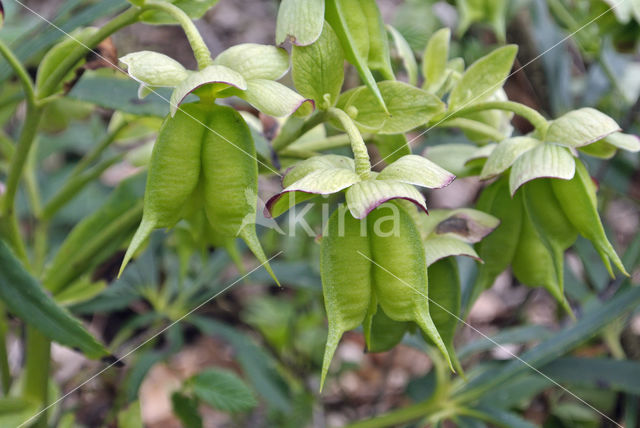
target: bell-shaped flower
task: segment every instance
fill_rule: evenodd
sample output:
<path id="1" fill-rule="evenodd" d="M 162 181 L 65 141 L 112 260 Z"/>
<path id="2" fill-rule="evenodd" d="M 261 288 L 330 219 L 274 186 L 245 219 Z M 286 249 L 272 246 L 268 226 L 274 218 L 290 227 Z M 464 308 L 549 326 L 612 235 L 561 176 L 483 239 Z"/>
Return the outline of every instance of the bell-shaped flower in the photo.
<path id="1" fill-rule="evenodd" d="M 429 160 L 417 155 L 406 155 L 393 162 L 379 173 L 371 172 L 367 178 L 357 174 L 354 160 L 345 156 L 333 155 L 322 155 L 301 162 L 288 171 L 283 180 L 283 190 L 268 201 L 265 210 L 265 215 L 277 217 L 295 205 L 318 195 L 328 195 L 346 190 L 346 202 L 349 210 L 354 218 L 361 219 L 365 217 L 373 210 L 384 202 L 394 199 L 404 199 L 413 203 L 426 212 L 427 208 L 424 196 L 414 186 L 429 188 L 441 188 L 447 186 L 454 180 L 455 176 Z"/>
<path id="2" fill-rule="evenodd" d="M 232 47 L 222 52 L 213 60 L 213 64 L 196 71 L 186 69 L 180 64 L 168 56 L 156 52 L 144 51 L 127 54 L 119 60 L 127 66 L 127 73 L 140 83 L 139 96 L 143 97 L 158 87 L 170 87 L 174 88 L 170 101 L 170 111 L 173 116 L 182 102 L 192 93 L 203 99 L 237 96 L 243 99 L 260 111 L 270 116 L 281 117 L 296 113 L 303 116 L 312 112 L 314 108 L 313 101 L 305 98 L 286 86 L 276 81 L 285 75 L 289 68 L 289 58 L 286 50 L 273 46 L 248 43 Z"/>

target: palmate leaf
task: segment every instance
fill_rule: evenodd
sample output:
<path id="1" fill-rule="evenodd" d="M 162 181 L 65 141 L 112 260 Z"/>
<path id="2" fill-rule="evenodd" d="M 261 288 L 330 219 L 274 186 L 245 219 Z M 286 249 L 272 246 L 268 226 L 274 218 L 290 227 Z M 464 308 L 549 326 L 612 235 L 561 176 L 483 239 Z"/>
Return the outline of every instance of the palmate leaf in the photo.
<path id="1" fill-rule="evenodd" d="M 4 242 L 0 241 L 0 291 L 0 297 L 8 309 L 28 324 L 32 326 L 48 338 L 63 345 L 80 350 L 89 358 L 99 358 L 109 356 L 108 351 L 82 326 L 81 322 L 64 309 L 57 305 L 51 296 L 47 294 L 37 280 L 29 274 Z"/>

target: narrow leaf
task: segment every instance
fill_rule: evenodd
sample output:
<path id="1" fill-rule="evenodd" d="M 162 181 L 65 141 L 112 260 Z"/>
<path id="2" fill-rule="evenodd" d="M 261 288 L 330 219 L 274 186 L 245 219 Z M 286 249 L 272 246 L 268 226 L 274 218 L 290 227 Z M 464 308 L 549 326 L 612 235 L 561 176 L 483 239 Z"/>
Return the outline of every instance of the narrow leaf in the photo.
<path id="1" fill-rule="evenodd" d="M 423 56 L 422 71 L 425 81 L 424 88 L 431 92 L 436 92 L 445 83 L 448 75 L 446 71 L 449 53 L 450 28 L 442 28 L 433 34 L 429 40 Z"/>
<path id="2" fill-rule="evenodd" d="M 408 83 L 414 86 L 417 85 L 418 75 L 418 67 L 415 56 L 412 49 L 406 40 L 399 31 L 390 25 L 387 25 L 387 29 L 391 34 L 393 38 L 395 46 L 399 56 L 401 59 L 408 76 Z"/>
<path id="3" fill-rule="evenodd" d="M 12 253 L 4 241 L 0 241 L 0 264 L 2 268 L 0 272 L 0 297 L 8 309 L 25 322 L 35 328 L 48 338 L 61 344 L 79 350 L 90 358 L 98 358 L 108 356 L 108 351 L 82 326 L 81 322 L 64 309 L 57 305 L 51 296 L 47 294 L 39 283 L 24 268 L 20 262 Z"/>

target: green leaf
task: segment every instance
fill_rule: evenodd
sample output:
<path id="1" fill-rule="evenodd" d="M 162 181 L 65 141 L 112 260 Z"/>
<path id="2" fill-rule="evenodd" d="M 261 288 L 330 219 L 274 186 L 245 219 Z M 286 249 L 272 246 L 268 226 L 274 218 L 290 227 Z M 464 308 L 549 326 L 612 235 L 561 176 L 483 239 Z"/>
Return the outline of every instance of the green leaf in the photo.
<path id="1" fill-rule="evenodd" d="M 197 90 L 203 91 L 203 93 L 209 96 L 213 96 L 220 91 L 232 87 L 245 91 L 248 87 L 247 83 L 243 76 L 237 72 L 227 67 L 219 65 L 210 65 L 199 71 L 191 72 L 187 78 L 177 85 L 171 96 L 170 103 L 170 111 L 172 116 L 174 116 L 179 106 L 188 95 Z"/>
<path id="2" fill-rule="evenodd" d="M 518 157 L 530 150 L 543 143 L 535 138 L 523 136 L 519 136 L 506 139 L 500 142 L 491 153 L 483 167 L 480 178 L 484 180 L 494 177 L 502 173 L 512 166 Z"/>
<path id="3" fill-rule="evenodd" d="M 410 325 L 410 322 L 396 321 L 388 317 L 381 308 L 377 308 L 376 312 L 371 318 L 370 322 L 365 321 L 363 325 L 367 350 L 370 353 L 385 352 L 396 346 L 403 338 Z"/>
<path id="4" fill-rule="evenodd" d="M 334 31 L 329 24 L 325 23 L 322 33 L 316 42 L 309 46 L 294 46 L 292 50 L 292 76 L 295 87 L 302 96 L 313 100 L 319 108 L 325 109 L 332 106 L 337 102 L 344 79 L 344 55 L 338 39 Z"/>
<path id="5" fill-rule="evenodd" d="M 477 167 L 466 162 L 475 156 L 477 152 L 481 149 L 474 145 L 468 144 L 455 144 L 442 144 L 426 148 L 422 155 L 424 156 L 460 178 L 472 175 L 477 175 L 479 172 Z"/>
<path id="6" fill-rule="evenodd" d="M 50 339 L 68 347 L 78 349 L 90 358 L 101 358 L 109 355 L 107 350 L 82 326 L 81 322 L 55 303 L 51 296 L 47 294 L 37 280 L 29 274 L 4 242 L 0 240 L 0 264 L 3 268 L 0 272 L 0 297 L 10 311 Z"/>
<path id="7" fill-rule="evenodd" d="M 394 199 L 405 199 L 410 201 L 426 212 L 427 210 L 426 203 L 423 195 L 412 185 L 396 181 L 371 179 L 364 181 L 360 181 L 352 185 L 346 192 L 346 200 L 349 210 L 353 216 L 358 219 L 363 219 L 374 209 L 385 202 Z"/>
<path id="8" fill-rule="evenodd" d="M 298 116 L 305 116 L 311 113 L 314 108 L 314 104 L 312 100 L 306 99 L 294 91 L 283 85 L 272 80 L 258 79 L 248 80 L 246 90 L 237 94 L 239 96 L 263 113 L 276 117 L 284 117 L 295 113 Z"/>
<path id="9" fill-rule="evenodd" d="M 85 276 L 74 282 L 64 289 L 59 293 L 55 295 L 55 300 L 60 304 L 67 306 L 78 304 L 91 299 L 96 296 L 107 287 L 107 282 L 103 280 L 93 281 L 90 276 Z"/>
<path id="10" fill-rule="evenodd" d="M 257 79 L 277 80 L 283 77 L 289 69 L 289 57 L 286 50 L 274 46 L 251 43 L 244 43 L 229 48 L 220 53 L 214 60 L 214 64 L 227 67 L 241 74 L 246 80 Z"/>
<path id="11" fill-rule="evenodd" d="M 165 55 L 151 51 L 140 51 L 125 55 L 118 60 L 126 65 L 128 74 L 137 81 L 155 87 L 172 87 L 176 86 L 182 81 L 188 77 L 188 72 L 182 65 L 173 59 Z"/>
<path id="12" fill-rule="evenodd" d="M 477 353 L 491 350 L 495 348 L 499 345 L 518 344 L 525 344 L 533 341 L 546 340 L 554 334 L 546 327 L 539 325 L 526 325 L 517 327 L 505 328 L 488 338 L 484 337 L 475 340 L 466 344 L 459 349 L 458 356 L 462 359 Z"/>
<path id="13" fill-rule="evenodd" d="M 0 399 L 0 426 L 7 427 L 18 427 L 30 421 L 38 411 L 40 407 L 38 403 L 27 400 L 23 398 L 11 397 L 4 397 Z"/>
<path id="14" fill-rule="evenodd" d="M 448 186 L 455 178 L 455 176 L 429 160 L 419 155 L 406 155 L 387 166 L 380 173 L 377 178 L 379 180 L 393 180 L 428 188 L 442 188 Z"/>
<path id="15" fill-rule="evenodd" d="M 128 78 L 124 78 L 103 76 L 95 73 L 86 72 L 80 80 L 73 88 L 67 96 L 68 98 L 91 103 L 102 107 L 140 116 L 146 116 L 165 117 L 169 112 L 168 101 L 170 92 L 163 90 L 157 90 L 158 94 L 152 94 L 141 100 L 132 95 L 138 90 L 138 83 Z"/>
<path id="16" fill-rule="evenodd" d="M 567 149 L 554 143 L 544 143 L 528 151 L 516 159 L 512 167 L 509 179 L 510 192 L 513 195 L 521 185 L 536 178 L 549 177 L 567 180 L 571 179 L 575 173 L 575 161 L 573 157 Z"/>
<path id="17" fill-rule="evenodd" d="M 367 18 L 361 8 L 359 0 L 326 0 L 326 18 L 336 33 L 340 41 L 347 60 L 355 66 L 361 78 L 367 87 L 370 89 L 373 100 L 385 115 L 389 114 L 385 101 L 368 65 L 369 45 L 369 38 Z"/>
<path id="18" fill-rule="evenodd" d="M 176 391 L 171 396 L 172 407 L 174 413 L 179 419 L 185 428 L 202 428 L 203 424 L 202 418 L 198 409 L 198 400 L 194 398 L 189 397 L 178 391 Z"/>
<path id="19" fill-rule="evenodd" d="M 303 1 L 295 0 L 283 0 L 280 5 L 277 18 L 276 35 L 276 44 L 281 45 L 289 39 L 294 45 L 303 46 L 309 45 L 315 42 L 321 34 L 323 27 L 325 11 L 325 4 L 324 0 L 307 0 Z"/>
<path id="20" fill-rule="evenodd" d="M 470 104 L 480 102 L 485 100 L 493 95 L 495 91 L 502 87 L 511 69 L 518 49 L 516 45 L 507 45 L 496 50 L 474 62 L 466 71 L 449 96 L 449 110 L 454 111 Z"/>
<path id="21" fill-rule="evenodd" d="M 545 141 L 551 142 L 571 147 L 581 147 L 595 142 L 604 138 L 613 133 L 620 131 L 620 127 L 612 118 L 592 108 L 582 108 L 567 113 L 552 122 L 547 131 L 545 137 Z"/>
<path id="22" fill-rule="evenodd" d="M 628 360 L 617 360 L 606 358 L 592 358 L 564 357 L 556 360 L 544 366 L 542 372 L 556 381 L 565 384 L 598 390 L 605 389 L 609 391 L 617 391 L 632 394 L 640 394 L 640 385 L 637 381 L 640 377 L 640 362 Z"/>
<path id="23" fill-rule="evenodd" d="M 411 154 L 411 148 L 408 143 L 406 136 L 403 134 L 375 134 L 370 142 L 376 146 L 380 158 L 388 164 L 397 160 L 404 156 Z"/>
<path id="24" fill-rule="evenodd" d="M 248 386 L 234 373 L 226 370 L 214 369 L 207 369 L 194 376 L 190 382 L 195 396 L 213 408 L 226 412 L 235 413 L 248 411 L 256 406 L 257 402 Z"/>
<path id="25" fill-rule="evenodd" d="M 136 401 L 130 404 L 127 408 L 120 411 L 117 413 L 118 428 L 143 428 L 142 417 L 141 415 L 140 402 L 136 400 Z"/>
<path id="26" fill-rule="evenodd" d="M 366 87 L 361 87 L 352 93 L 342 95 L 338 105 L 350 114 L 359 127 L 366 131 L 375 131 L 382 134 L 395 134 L 407 132 L 426 123 L 433 117 L 444 112 L 444 103 L 433 94 L 405 83 L 396 81 L 383 81 L 378 84 L 381 94 L 387 102 L 387 107 L 391 117 L 377 104 L 373 93 Z"/>
<path id="27" fill-rule="evenodd" d="M 418 80 L 418 67 L 414 53 L 407 41 L 397 29 L 390 25 L 387 25 L 387 29 L 392 35 L 397 52 L 401 59 L 408 76 L 408 83 L 415 86 Z"/>
<path id="28" fill-rule="evenodd" d="M 536 426 L 527 420 L 522 418 L 518 414 L 495 407 L 482 406 L 474 407 L 474 411 L 479 412 L 483 414 L 482 420 L 491 422 L 495 426 L 514 428 L 535 428 Z"/>
<path id="29" fill-rule="evenodd" d="M 425 81 L 423 87 L 430 92 L 434 93 L 440 89 L 448 78 L 447 65 L 449 54 L 450 28 L 442 28 L 433 34 L 429 40 L 424 52 L 422 66 L 422 71 Z"/>
<path id="30" fill-rule="evenodd" d="M 367 23 L 369 44 L 368 49 L 367 62 L 370 69 L 379 72 L 385 80 L 395 80 L 391 62 L 388 35 L 379 9 L 376 0 L 360 0 L 359 4 L 364 14 Z"/>
<path id="31" fill-rule="evenodd" d="M 217 0 L 170 0 L 170 2 L 184 11 L 191 19 L 196 20 L 200 18 L 219 1 Z M 148 24 L 163 25 L 177 24 L 176 20 L 169 14 L 165 12 L 156 10 L 145 11 L 141 16 L 140 20 Z"/>

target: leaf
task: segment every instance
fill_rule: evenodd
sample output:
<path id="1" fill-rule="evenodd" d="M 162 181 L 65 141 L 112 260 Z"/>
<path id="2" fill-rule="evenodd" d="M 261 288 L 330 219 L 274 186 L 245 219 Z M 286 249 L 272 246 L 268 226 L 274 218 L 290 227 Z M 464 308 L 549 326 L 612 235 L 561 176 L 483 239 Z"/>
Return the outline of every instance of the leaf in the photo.
<path id="1" fill-rule="evenodd" d="M 477 175 L 476 171 L 478 168 L 467 163 L 467 160 L 475 156 L 479 149 L 477 146 L 469 144 L 451 144 L 447 143 L 426 148 L 422 155 L 429 159 L 460 178 L 472 175 Z"/>
<path id="2" fill-rule="evenodd" d="M 360 181 L 352 185 L 346 192 L 346 200 L 349 210 L 353 216 L 358 219 L 363 219 L 374 209 L 385 202 L 394 199 L 405 199 L 410 201 L 426 212 L 427 210 L 426 203 L 424 197 L 414 186 L 401 182 L 389 180 L 381 180 L 372 179 L 364 181 Z"/>
<path id="3" fill-rule="evenodd" d="M 495 407 L 482 406 L 474 407 L 474 410 L 483 414 L 482 420 L 488 421 L 498 426 L 502 426 L 512 428 L 535 428 L 536 426 L 527 420 L 522 418 L 518 414 Z"/>
<path id="4" fill-rule="evenodd" d="M 516 45 L 508 45 L 498 49 L 472 63 L 464 74 L 461 79 L 453 89 L 449 97 L 449 110 L 454 111 L 471 104 L 480 102 L 492 96 L 496 90 L 502 87 L 510 71 L 518 49 Z"/>
<path id="5" fill-rule="evenodd" d="M 414 53 L 410 46 L 400 32 L 391 25 L 387 25 L 387 29 L 392 35 L 397 52 L 401 59 L 408 76 L 408 83 L 414 86 L 417 85 L 418 77 L 418 67 Z"/>
<path id="6" fill-rule="evenodd" d="M 542 142 L 533 138 L 522 136 L 507 138 L 499 143 L 489 156 L 483 167 L 480 178 L 484 180 L 494 177 L 502 173 L 512 166 L 518 157 L 530 150 L 542 144 Z"/>
<path id="7" fill-rule="evenodd" d="M 324 0 L 307 0 L 303 1 L 293 0 L 283 0 L 280 5 L 277 16 L 276 37 L 276 44 L 281 45 L 289 40 L 295 45 L 302 46 L 306 46 L 315 42 L 322 33 L 325 13 L 325 4 Z"/>
<path id="8" fill-rule="evenodd" d="M 592 108 L 582 108 L 567 113 L 552 122 L 545 136 L 545 141 L 556 143 L 569 147 L 579 147 L 584 146 L 602 139 L 615 132 L 620 131 L 619 125 L 612 119 L 608 116 Z"/>
<path id="9" fill-rule="evenodd" d="M 322 33 L 317 41 L 309 46 L 293 46 L 292 51 L 292 76 L 295 87 L 302 96 L 313 100 L 318 108 L 325 109 L 332 106 L 337 102 L 344 79 L 344 55 L 338 39 L 334 31 L 329 24 L 325 23 Z"/>
<path id="10" fill-rule="evenodd" d="M 368 57 L 369 37 L 367 20 L 361 8 L 358 0 L 326 0 L 326 18 L 336 33 L 340 41 L 347 60 L 355 66 L 361 78 L 367 87 L 370 89 L 373 100 L 382 111 L 388 116 L 389 112 L 382 94 L 368 66 Z"/>
<path id="11" fill-rule="evenodd" d="M 423 88 L 434 94 L 444 84 L 448 77 L 447 68 L 449 53 L 450 29 L 445 27 L 435 32 L 429 40 L 424 52 L 422 66 L 422 72 L 425 80 Z"/>
<path id="12" fill-rule="evenodd" d="M 568 180 L 574 176 L 575 172 L 575 161 L 573 157 L 566 148 L 553 143 L 546 143 L 538 146 L 520 156 L 514 163 L 511 170 L 509 181 L 510 192 L 512 196 L 521 185 L 531 180 L 538 178 L 547 177 Z"/>
<path id="13" fill-rule="evenodd" d="M 214 369 L 207 369 L 194 376 L 190 381 L 195 396 L 213 408 L 230 413 L 244 412 L 253 408 L 258 404 L 251 391 L 247 385 L 234 373 L 226 370 Z"/>
<path id="14" fill-rule="evenodd" d="M 411 154 L 411 148 L 404 134 L 374 134 L 373 138 L 370 142 L 374 144 L 378 151 L 380 158 L 388 164 L 393 162 L 406 155 Z"/>
<path id="15" fill-rule="evenodd" d="M 17 427 L 25 424 L 31 421 L 35 414 L 36 415 L 40 407 L 40 404 L 23 398 L 13 397 L 4 397 L 0 399 L 0 426 L 7 427 Z"/>
<path id="16" fill-rule="evenodd" d="M 391 62 L 388 35 L 378 6 L 376 0 L 360 0 L 359 5 L 362 9 L 367 22 L 369 44 L 368 49 L 367 62 L 370 69 L 379 72 L 385 80 L 395 80 Z"/>
<path id="17" fill-rule="evenodd" d="M 165 55 L 151 51 L 140 51 L 125 55 L 118 60 L 126 65 L 128 74 L 137 81 L 155 87 L 174 87 L 188 77 L 188 72 L 182 65 L 173 59 Z"/>
<path id="18" fill-rule="evenodd" d="M 203 424 L 202 418 L 198 409 L 198 400 L 194 398 L 189 397 L 178 391 L 176 391 L 171 396 L 172 408 L 174 413 L 179 419 L 185 428 L 202 428 Z"/>
<path id="19" fill-rule="evenodd" d="M 273 46 L 251 43 L 245 43 L 236 45 L 225 50 L 218 55 L 214 60 L 214 64 L 227 67 L 241 74 L 246 80 L 257 79 L 277 80 L 283 77 L 287 72 L 289 68 L 289 57 L 285 49 Z"/>
<path id="20" fill-rule="evenodd" d="M 271 80 L 258 79 L 248 80 L 246 90 L 237 95 L 243 99 L 263 113 L 271 116 L 278 117 L 288 116 L 295 113 L 298 116 L 305 116 L 313 112 L 314 104 L 312 100 L 306 99 L 294 91 L 279 83 Z"/>
<path id="21" fill-rule="evenodd" d="M 547 328 L 540 325 L 526 325 L 524 326 L 505 328 L 499 332 L 492 336 L 479 338 L 464 345 L 458 351 L 458 356 L 462 359 L 477 353 L 491 350 L 495 348 L 499 345 L 520 344 L 525 344 L 533 341 L 546 340 L 554 334 Z"/>
<path id="22" fill-rule="evenodd" d="M 632 394 L 640 394 L 640 385 L 637 381 L 640 377 L 640 362 L 629 360 L 617 360 L 606 358 L 594 358 L 564 357 L 551 362 L 542 368 L 543 373 L 558 382 L 575 386 L 590 388 L 597 390 L 617 391 Z"/>
<path id="23" fill-rule="evenodd" d="M 159 90 L 142 100 L 135 96 L 139 84 L 128 78 L 109 77 L 87 72 L 66 96 L 72 99 L 88 102 L 102 107 L 140 116 L 146 116 L 165 117 L 169 112 L 169 101 L 170 92 L 163 90 Z"/>
<path id="24" fill-rule="evenodd" d="M 455 176 L 429 160 L 419 155 L 406 155 L 392 163 L 383 169 L 377 177 L 378 180 L 393 180 L 428 188 L 442 188 L 448 186 L 455 178 Z"/>
<path id="25" fill-rule="evenodd" d="M 60 304 L 67 306 L 79 304 L 85 301 L 87 301 L 95 297 L 108 286 L 106 280 L 93 281 L 89 276 L 85 276 L 74 282 L 60 292 L 55 296 L 55 300 Z"/>
<path id="26" fill-rule="evenodd" d="M 386 101 L 390 116 L 377 104 L 373 93 L 367 87 L 361 87 L 347 97 L 343 94 L 340 100 L 344 102 L 344 107 L 339 100 L 338 105 L 346 111 L 354 110 L 355 114 L 354 120 L 358 126 L 369 131 L 373 130 L 382 134 L 395 134 L 407 132 L 426 123 L 433 117 L 444 112 L 444 105 L 440 99 L 428 92 L 402 82 L 394 81 L 383 81 L 378 84 L 381 94 Z"/>
<path id="27" fill-rule="evenodd" d="M 118 412 L 117 417 L 118 424 L 118 428 L 143 428 L 142 417 L 141 415 L 140 402 L 136 400 L 136 401 L 128 405 L 128 407 Z"/>
<path id="28" fill-rule="evenodd" d="M 24 268 L 20 262 L 12 253 L 4 241 L 0 241 L 0 264 L 3 268 L 0 272 L 0 297 L 10 311 L 50 339 L 68 347 L 78 349 L 88 357 L 94 359 L 109 356 L 108 352 L 82 325 L 80 321 L 72 316 L 69 312 L 57 305 L 36 280 Z"/>
<path id="29" fill-rule="evenodd" d="M 171 0 L 171 3 L 183 10 L 191 19 L 196 20 L 200 18 L 219 1 L 217 0 Z M 165 12 L 156 10 L 150 10 L 145 12 L 141 15 L 140 20 L 148 24 L 162 25 L 173 24 L 178 24 L 173 16 Z"/>
<path id="30" fill-rule="evenodd" d="M 178 85 L 176 87 L 171 95 L 170 104 L 170 111 L 172 116 L 174 116 L 179 106 L 189 94 L 199 89 L 209 96 L 213 96 L 220 91 L 232 87 L 242 90 L 246 90 L 248 86 L 243 76 L 237 72 L 227 67 L 219 65 L 210 65 L 201 70 L 189 73 L 189 76 Z"/>
<path id="31" fill-rule="evenodd" d="M 424 244 L 427 267 L 447 257 L 454 256 L 467 256 L 475 259 L 478 261 L 482 261 L 471 245 L 461 240 L 452 237 L 444 236 L 433 236 L 426 239 Z"/>

